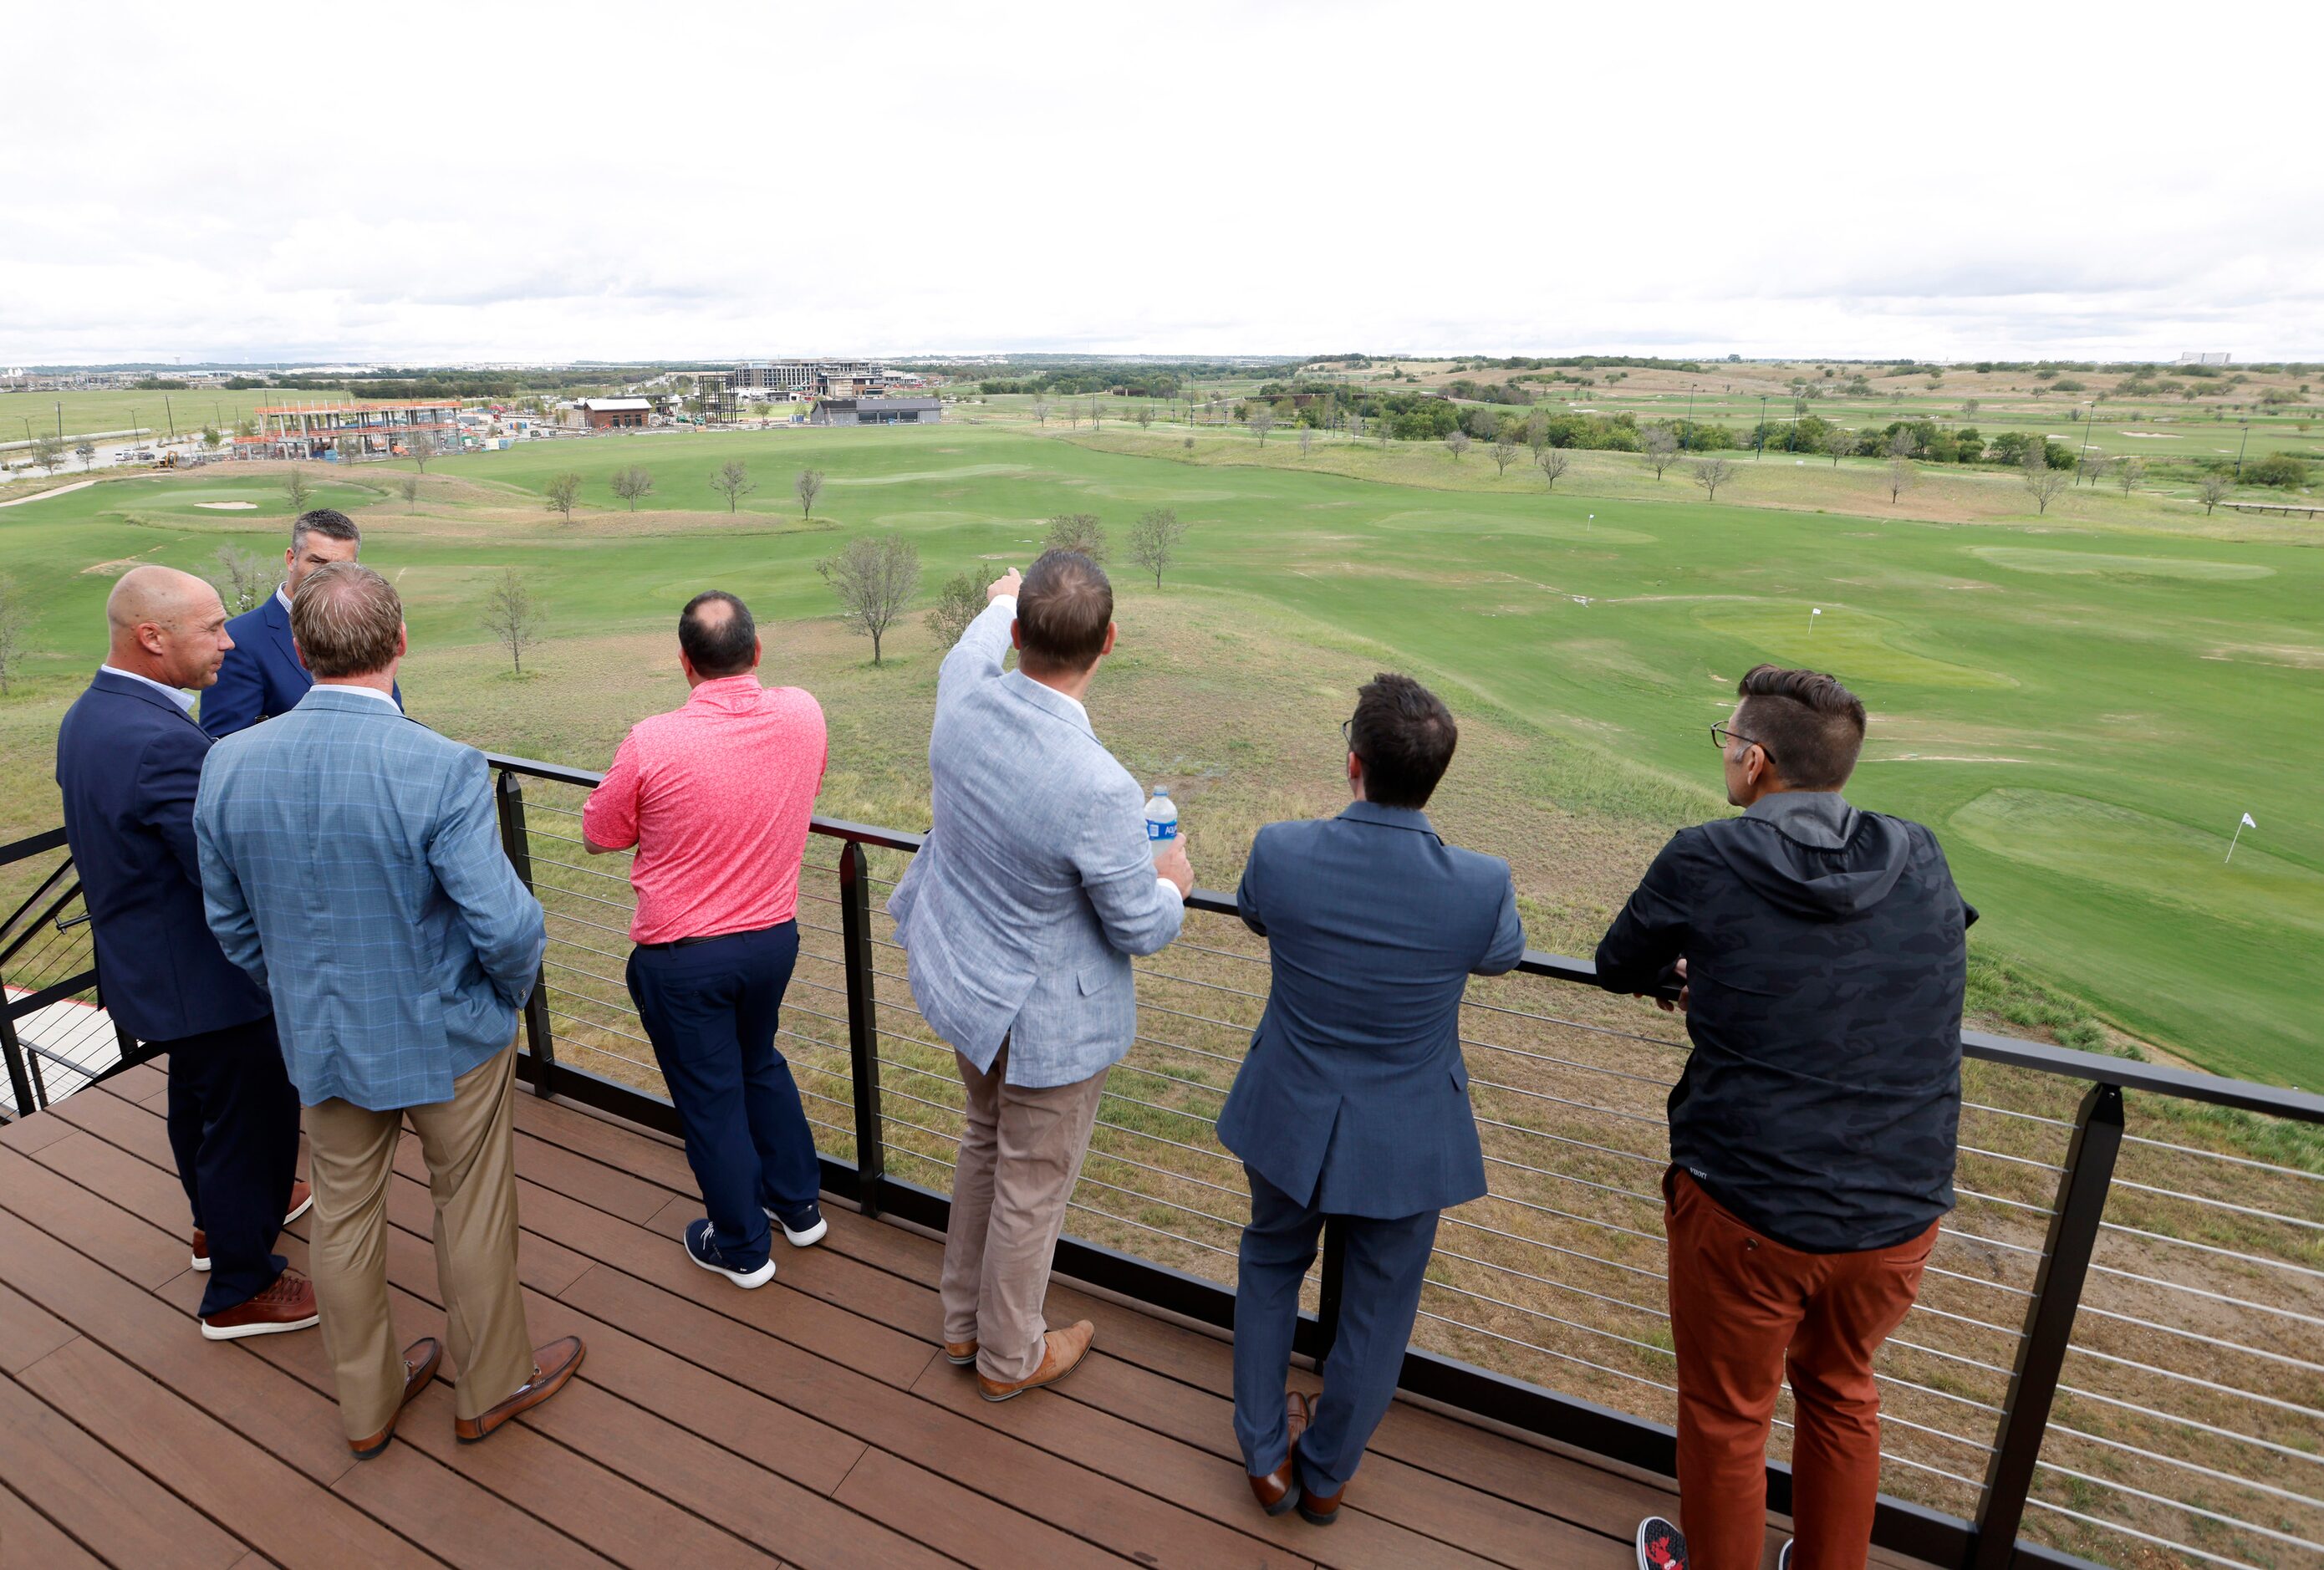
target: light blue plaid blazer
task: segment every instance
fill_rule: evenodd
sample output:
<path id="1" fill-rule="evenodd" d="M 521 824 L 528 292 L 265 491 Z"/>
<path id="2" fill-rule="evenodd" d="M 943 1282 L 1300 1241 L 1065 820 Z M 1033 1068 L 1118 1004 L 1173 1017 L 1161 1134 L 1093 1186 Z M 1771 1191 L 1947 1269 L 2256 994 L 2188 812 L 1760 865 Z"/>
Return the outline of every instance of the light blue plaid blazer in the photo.
<path id="1" fill-rule="evenodd" d="M 510 867 L 500 839 L 487 769 L 481 752 L 439 735 L 370 697 L 318 684 L 288 713 L 219 741 L 206 759 L 194 814 L 207 917 L 227 956 L 271 991 L 290 1076 L 306 1105 L 338 1097 L 375 1112 L 449 1101 L 455 1079 L 510 1045 L 545 947 L 542 909 Z"/>

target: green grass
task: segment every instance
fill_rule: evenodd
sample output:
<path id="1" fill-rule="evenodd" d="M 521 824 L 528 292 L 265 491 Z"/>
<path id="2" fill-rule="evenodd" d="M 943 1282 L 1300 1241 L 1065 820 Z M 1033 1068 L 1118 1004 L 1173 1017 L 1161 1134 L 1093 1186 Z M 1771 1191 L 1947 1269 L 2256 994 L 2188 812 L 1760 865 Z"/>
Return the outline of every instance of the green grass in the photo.
<path id="1" fill-rule="evenodd" d="M 83 392 L 0 392 L 0 444 L 25 442 L 29 438 L 57 435 L 60 417 L 68 448 L 75 436 L 87 432 L 129 430 L 134 423 L 151 436 L 167 437 L 172 420 L 178 433 L 198 433 L 205 424 L 217 424 L 222 435 L 231 437 L 234 423 L 262 405 L 300 399 L 319 402 L 332 395 L 248 390 L 240 392 L 102 390 Z M 26 455 L 18 450 L 6 455 L 10 461 L 23 462 Z"/>
<path id="2" fill-rule="evenodd" d="M 2313 978 L 2324 973 L 2324 825 L 2317 810 L 2324 695 L 2324 556 L 2274 522 L 2245 530 L 2144 497 L 2080 494 L 2071 515 L 2034 519 L 2005 488 L 1870 500 L 1869 476 L 1791 466 L 1719 503 L 1592 454 L 1554 494 L 1478 461 L 1389 448 L 1379 479 L 1321 470 L 1374 458 L 1329 443 L 1303 465 L 1291 443 L 1213 433 L 1061 432 L 1010 424 L 881 431 L 663 435 L 536 445 L 438 462 L 415 510 L 389 494 L 392 468 L 329 477 L 318 500 L 362 513 L 368 560 L 401 583 L 417 652 L 405 681 L 417 712 L 462 734 L 595 766 L 629 720 L 675 699 L 663 644 L 682 600 L 715 583 L 748 598 L 779 651 L 798 647 L 834 718 L 834 768 L 862 810 L 917 811 L 931 650 L 915 621 L 896 634 L 893 670 L 870 671 L 867 645 L 837 638 L 813 563 L 853 531 L 896 529 L 918 543 L 927 600 L 944 577 L 978 559 L 1026 560 L 1049 513 L 1093 511 L 1120 535 L 1144 507 L 1173 505 L 1194 527 L 1162 591 L 1120 570 L 1126 645 L 1108 680 L 1148 706 L 1099 711 L 1106 736 L 1144 774 L 1170 777 L 1199 837 L 1209 777 L 1235 779 L 1237 825 L 1327 762 L 1351 671 L 1400 667 L 1422 674 L 1480 725 L 1460 764 L 1504 851 L 1553 841 L 1582 850 L 1532 875 L 1523 892 L 1578 947 L 1671 826 L 1713 808 L 1717 762 L 1704 728 L 1729 708 L 1737 676 L 1761 659 L 1831 668 L 1862 692 L 1876 718 L 1852 799 L 1935 827 L 1981 922 L 1979 945 L 2077 1028 L 2080 1007 L 2213 1069 L 2307 1085 L 2317 1079 Z M 32 681 L 0 705 L 10 826 L 54 821 L 46 753 L 56 718 L 101 649 L 102 563 L 134 557 L 202 570 L 223 540 L 275 553 L 289 511 L 264 470 L 129 477 L 0 513 L 0 557 L 33 601 Z M 493 574 L 509 564 L 528 569 L 558 636 L 527 660 L 528 681 L 495 678 L 477 613 Z M 1281 725 L 1247 736 L 1194 704 L 1230 701 L 1201 674 L 1243 660 Z M 707 479 L 727 457 L 745 457 L 761 487 L 731 517 Z M 585 476 L 585 516 L 568 526 L 541 509 L 540 489 L 567 468 Z M 604 483 L 632 461 L 654 472 L 657 492 L 632 516 Z M 789 479 L 808 464 L 830 476 L 812 522 L 801 522 Z M 2246 810 L 2259 822 L 2227 864 L 2227 836 Z M 1241 854 L 1213 835 L 1204 876 Z M 193 505 L 229 498 L 262 503 L 242 514 Z"/>

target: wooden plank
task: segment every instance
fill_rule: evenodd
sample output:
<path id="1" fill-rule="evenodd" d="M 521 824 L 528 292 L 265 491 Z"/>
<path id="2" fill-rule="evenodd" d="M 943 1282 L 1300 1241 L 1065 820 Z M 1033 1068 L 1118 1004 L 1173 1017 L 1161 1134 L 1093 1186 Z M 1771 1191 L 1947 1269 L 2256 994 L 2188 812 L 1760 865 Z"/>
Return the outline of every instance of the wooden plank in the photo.
<path id="1" fill-rule="evenodd" d="M 580 1109 L 527 1094 L 520 1097 L 515 1111 L 516 1126 L 528 1134 L 612 1166 L 675 1193 L 696 1192 L 696 1183 L 681 1146 L 657 1133 L 634 1129 Z"/>
<path id="2" fill-rule="evenodd" d="M 911 1529 L 970 1565 L 1006 1570 L 1028 1564 L 1055 1568 L 1118 1566 L 1127 1563 L 1122 1557 L 1064 1533 L 1053 1526 L 994 1501 L 950 1479 L 942 1477 L 878 1449 L 867 1449 L 839 1491 L 838 1499 L 872 1519 L 911 1523 Z"/>
<path id="3" fill-rule="evenodd" d="M 79 1332 L 5 1286 L 0 1284 L 0 1374 L 14 1374 L 74 1338 Z"/>
<path id="4" fill-rule="evenodd" d="M 244 1556 L 246 1545 L 230 1537 L 141 1472 L 123 1461 L 61 1413 L 14 1381 L 0 1378 L 0 1473 L 11 1489 L 43 1501 L 51 1510 L 73 1520 L 87 1547 L 107 1563 L 155 1570 L 220 1570 Z"/>
<path id="5" fill-rule="evenodd" d="M 168 1478 L 171 1490 L 214 1519 L 231 1520 L 248 1546 L 284 1562 L 424 1566 L 435 1562 L 375 1520 L 84 1337 L 18 1375 L 19 1381 L 150 1475 Z"/>
<path id="6" fill-rule="evenodd" d="M 39 1225 L 54 1235 L 69 1236 L 82 1252 L 104 1259 L 115 1272 L 150 1288 L 189 1269 L 188 1242 L 149 1225 L 68 1180 L 39 1162 L 12 1151 L 0 1151 L 0 1205 L 21 1217 L 37 1218 Z M 72 1313 L 68 1309 L 51 1309 L 70 1320 Z M 42 1150 L 42 1156 L 52 1155 L 57 1145 Z M 91 1136 L 78 1133 L 73 1139 L 86 1141 Z"/>
<path id="7" fill-rule="evenodd" d="M 337 1482 L 333 1492 L 374 1518 L 391 1522 L 431 1554 L 464 1570 L 509 1570 L 537 1565 L 606 1566 L 611 1562 L 466 1478 L 448 1470 L 409 1444 L 398 1442 L 374 1460 L 359 1464 Z"/>
<path id="8" fill-rule="evenodd" d="M 517 1168 L 525 1178 L 625 1220 L 642 1223 L 673 1197 L 670 1191 L 615 1168 L 519 1131 L 514 1139 Z"/>
<path id="9" fill-rule="evenodd" d="M 74 1131 L 72 1125 L 46 1113 L 39 1113 L 0 1126 L 0 1147 L 29 1153 L 50 1142 L 68 1137 Z"/>
<path id="10" fill-rule="evenodd" d="M 136 1103 L 167 1088 L 167 1073 L 156 1065 L 167 1060 L 166 1053 L 162 1057 L 127 1068 L 99 1082 L 96 1088 Z"/>
<path id="11" fill-rule="evenodd" d="M 0 1485 L 0 1566 L 40 1566 L 43 1570 L 82 1570 L 86 1567 L 101 1567 L 104 1563 L 41 1515 L 36 1509 L 6 1488 Z"/>
<path id="12" fill-rule="evenodd" d="M 1286 1553 L 1004 1435 L 999 1435 L 833 1361 L 825 1360 L 622 1271 L 601 1264 L 567 1289 L 562 1300 L 796 1409 L 820 1418 L 936 1473 L 964 1482 L 1000 1502 L 1079 1538 L 1157 1567 L 1234 1564 L 1291 1566 L 1307 1556 Z"/>

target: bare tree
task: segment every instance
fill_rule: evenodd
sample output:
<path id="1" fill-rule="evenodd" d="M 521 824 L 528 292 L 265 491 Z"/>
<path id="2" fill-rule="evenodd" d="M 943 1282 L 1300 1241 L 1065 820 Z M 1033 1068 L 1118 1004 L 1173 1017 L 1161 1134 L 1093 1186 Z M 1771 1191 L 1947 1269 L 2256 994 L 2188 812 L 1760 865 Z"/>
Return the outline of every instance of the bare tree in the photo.
<path id="1" fill-rule="evenodd" d="M 1048 522 L 1049 525 L 1043 545 L 1045 550 L 1077 551 L 1102 565 L 1107 558 L 1109 547 L 1104 529 L 1099 516 L 1093 513 L 1055 514 Z"/>
<path id="2" fill-rule="evenodd" d="M 955 575 L 944 584 L 935 606 L 924 616 L 924 623 L 941 648 L 947 651 L 956 643 L 970 623 L 988 606 L 987 586 L 1001 576 L 1000 568 L 986 563 Z"/>
<path id="3" fill-rule="evenodd" d="M 2104 452 L 2084 450 L 2078 456 L 2075 469 L 2078 479 L 2087 479 L 2094 485 L 2111 461 Z"/>
<path id="4" fill-rule="evenodd" d="M 23 653 L 23 635 L 29 621 L 30 609 L 23 593 L 10 577 L 0 574 L 0 693 L 6 693 L 14 676 L 20 671 Z"/>
<path id="5" fill-rule="evenodd" d="M 413 462 L 418 471 L 424 474 L 429 462 L 438 456 L 441 449 L 438 434 L 432 431 L 410 430 L 405 434 L 404 443 L 407 455 Z"/>
<path id="6" fill-rule="evenodd" d="M 1375 417 L 1372 422 L 1373 429 L 1379 446 L 1384 449 L 1393 434 L 1392 422 L 1388 417 L 1383 416 Z"/>
<path id="7" fill-rule="evenodd" d="M 794 483 L 794 489 L 801 503 L 803 520 L 810 516 L 813 506 L 824 485 L 825 478 L 823 471 L 809 468 L 799 470 Z"/>
<path id="8" fill-rule="evenodd" d="M 2024 482 L 2030 494 L 2037 502 L 2037 515 L 2045 514 L 2047 506 L 2072 485 L 2072 476 L 2066 470 L 2050 468 L 2045 455 L 2039 449 L 2029 449 L 2029 461 L 2024 467 Z"/>
<path id="9" fill-rule="evenodd" d="M 1174 558 L 1178 541 L 1184 538 L 1188 527 L 1171 508 L 1155 508 L 1140 515 L 1132 525 L 1129 536 L 1129 559 L 1143 570 L 1153 574 L 1157 588 L 1161 586 L 1164 570 Z"/>
<path id="10" fill-rule="evenodd" d="M 216 569 L 210 579 L 229 614 L 238 614 L 260 607 L 273 592 L 280 577 L 280 564 L 274 559 L 226 544 L 219 547 L 215 556 Z"/>
<path id="11" fill-rule="evenodd" d="M 1887 483 L 1891 491 L 1892 506 L 1896 503 L 1904 491 L 1912 487 L 1917 478 L 1917 471 L 1910 459 L 1902 457 L 1891 457 L 1887 469 Z"/>
<path id="12" fill-rule="evenodd" d="M 2146 466 L 2142 459 L 2135 457 L 2126 457 L 2116 460 L 2115 466 L 2115 480 L 2126 496 L 2131 494 L 2144 475 Z"/>
<path id="13" fill-rule="evenodd" d="M 1547 417 L 1545 411 L 1536 408 L 1527 417 L 1526 428 L 1526 440 L 1537 460 L 1549 445 L 1549 429 Z"/>
<path id="14" fill-rule="evenodd" d="M 1064 408 L 1069 421 L 1069 428 L 1077 430 L 1081 417 L 1081 407 L 1077 401 L 1068 399 Z"/>
<path id="15" fill-rule="evenodd" d="M 1493 442 L 1490 452 L 1497 464 L 1497 477 L 1505 477 L 1507 466 L 1515 459 L 1520 449 L 1517 442 L 1505 436 Z"/>
<path id="16" fill-rule="evenodd" d="M 1558 479 L 1563 476 L 1570 466 L 1570 456 L 1562 448 L 1545 448 L 1538 454 L 1536 461 L 1545 476 L 1547 487 L 1553 489 Z"/>
<path id="17" fill-rule="evenodd" d="M 1961 406 L 1961 416 L 1964 420 L 1975 418 L 1980 408 L 1980 401 L 1974 397 L 1964 401 Z"/>
<path id="18" fill-rule="evenodd" d="M 571 522 L 583 480 L 578 474 L 567 472 L 554 477 L 546 487 L 546 509 L 559 513 L 567 524 Z"/>
<path id="19" fill-rule="evenodd" d="M 1443 439 L 1444 444 L 1454 461 L 1458 462 L 1471 444 L 1471 439 L 1466 432 L 1456 429 Z"/>
<path id="20" fill-rule="evenodd" d="M 2211 515 L 2213 509 L 2231 494 L 2234 487 L 2232 480 L 2227 476 L 2213 473 L 2205 475 L 2199 483 L 2198 498 L 2204 504 L 2207 516 Z"/>
<path id="21" fill-rule="evenodd" d="M 290 508 L 295 513 L 303 513 L 313 495 L 313 487 L 300 468 L 292 466 L 284 476 L 283 485 Z"/>
<path id="22" fill-rule="evenodd" d="M 1720 485 L 1737 476 L 1739 472 L 1738 466 L 1724 457 L 1715 457 L 1693 461 L 1692 466 L 1693 482 L 1705 490 L 1707 500 L 1715 501 L 1716 492 Z"/>
<path id="23" fill-rule="evenodd" d="M 1303 457 L 1311 454 L 1316 433 L 1314 428 L 1303 424 L 1298 429 L 1297 440 L 1300 453 Z"/>
<path id="24" fill-rule="evenodd" d="M 728 459 L 711 479 L 712 488 L 728 499 L 731 515 L 737 511 L 740 497 L 756 491 L 757 483 L 749 476 L 746 463 L 740 459 Z"/>
<path id="25" fill-rule="evenodd" d="M 97 451 L 95 444 L 84 439 L 74 448 L 74 455 L 83 465 L 85 474 L 93 467 L 93 463 Z"/>
<path id="26" fill-rule="evenodd" d="M 1091 397 L 1089 411 L 1093 431 L 1102 429 L 1102 416 L 1100 401 L 1097 395 L 1093 393 Z"/>
<path id="27" fill-rule="evenodd" d="M 1248 425 L 1257 437 L 1261 447 L 1265 445 L 1267 436 L 1276 424 L 1276 412 L 1271 404 L 1255 403 L 1248 415 Z"/>
<path id="28" fill-rule="evenodd" d="M 1662 480 L 1666 470 L 1675 459 L 1678 449 L 1677 436 L 1666 426 L 1653 426 L 1645 431 L 1641 439 L 1641 449 L 1646 462 L 1653 469 L 1658 483 Z"/>
<path id="29" fill-rule="evenodd" d="M 1825 446 L 1832 459 L 1832 466 L 1836 468 L 1840 457 L 1853 455 L 1857 439 L 1854 432 L 1834 427 L 1825 437 Z"/>
<path id="30" fill-rule="evenodd" d="M 1149 402 L 1140 401 L 1133 411 L 1133 417 L 1142 430 L 1149 429 L 1155 419 L 1155 412 Z"/>
<path id="31" fill-rule="evenodd" d="M 541 608 L 530 591 L 521 572 L 513 567 L 503 569 L 487 596 L 483 618 L 484 624 L 511 653 L 514 673 L 521 675 L 521 651 L 540 642 Z"/>
<path id="32" fill-rule="evenodd" d="M 843 621 L 856 633 L 872 638 L 875 667 L 881 663 L 883 636 L 916 592 L 920 570 L 916 548 L 899 535 L 859 536 L 850 540 L 840 552 L 817 563 L 817 571 L 839 598 Z"/>
<path id="33" fill-rule="evenodd" d="M 616 497 L 627 500 L 631 513 L 635 513 L 638 501 L 652 493 L 654 485 L 650 473 L 640 466 L 632 464 L 616 471 L 610 478 L 609 485 Z"/>
<path id="34" fill-rule="evenodd" d="M 1030 408 L 1039 423 L 1045 427 L 1052 407 L 1046 398 L 1038 395 L 1033 399 Z"/>
<path id="35" fill-rule="evenodd" d="M 62 443 L 57 437 L 42 435 L 34 439 L 32 457 L 33 462 L 52 476 L 55 470 L 63 461 L 64 455 Z"/>
<path id="36" fill-rule="evenodd" d="M 1909 428 L 1901 428 L 1891 433 L 1885 447 L 1886 455 L 1893 459 L 1909 457 L 1913 453 L 1916 441 Z"/>
<path id="37" fill-rule="evenodd" d="M 408 506 L 415 503 L 420 486 L 420 477 L 416 473 L 400 476 L 398 489 Z"/>

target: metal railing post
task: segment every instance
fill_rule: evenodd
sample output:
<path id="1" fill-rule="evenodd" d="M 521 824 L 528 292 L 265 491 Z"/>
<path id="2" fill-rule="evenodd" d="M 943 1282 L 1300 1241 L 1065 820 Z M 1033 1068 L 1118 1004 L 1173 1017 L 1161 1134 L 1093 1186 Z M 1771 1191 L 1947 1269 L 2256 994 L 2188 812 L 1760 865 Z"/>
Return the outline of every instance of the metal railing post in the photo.
<path id="1" fill-rule="evenodd" d="M 2080 1104 L 2023 1333 L 1976 1521 L 1969 1570 L 2006 1570 L 2014 1558 L 2018 1533 L 2075 1321 L 2124 1131 L 2124 1106 L 2119 1085 L 2094 1084 Z"/>
<path id="2" fill-rule="evenodd" d="M 536 1065 L 535 1094 L 545 1097 L 555 1094 L 556 1064 L 552 1030 L 545 995 L 545 964 L 537 966 L 535 983 L 522 1008 L 528 1049 Z M 534 889 L 521 780 L 513 771 L 502 771 L 495 791 L 503 849 L 514 871 L 529 891 Z"/>
<path id="3" fill-rule="evenodd" d="M 1345 1222 L 1339 1216 L 1327 1216 L 1323 1224 L 1317 1318 L 1318 1334 L 1314 1357 L 1319 1371 L 1329 1356 L 1335 1343 L 1341 1312 L 1346 1250 Z"/>
<path id="4" fill-rule="evenodd" d="M 14 1109 L 13 1116 L 22 1118 L 40 1110 L 28 1073 L 27 1059 L 11 1018 L 0 1008 L 0 1057 L 5 1057 Z"/>
<path id="5" fill-rule="evenodd" d="M 844 845 L 839 858 L 838 873 L 856 1142 L 857 1199 L 862 1215 L 875 1218 L 881 1212 L 881 1189 L 884 1176 L 884 1142 L 877 1046 L 877 1021 L 867 859 L 861 845 L 851 841 Z"/>

